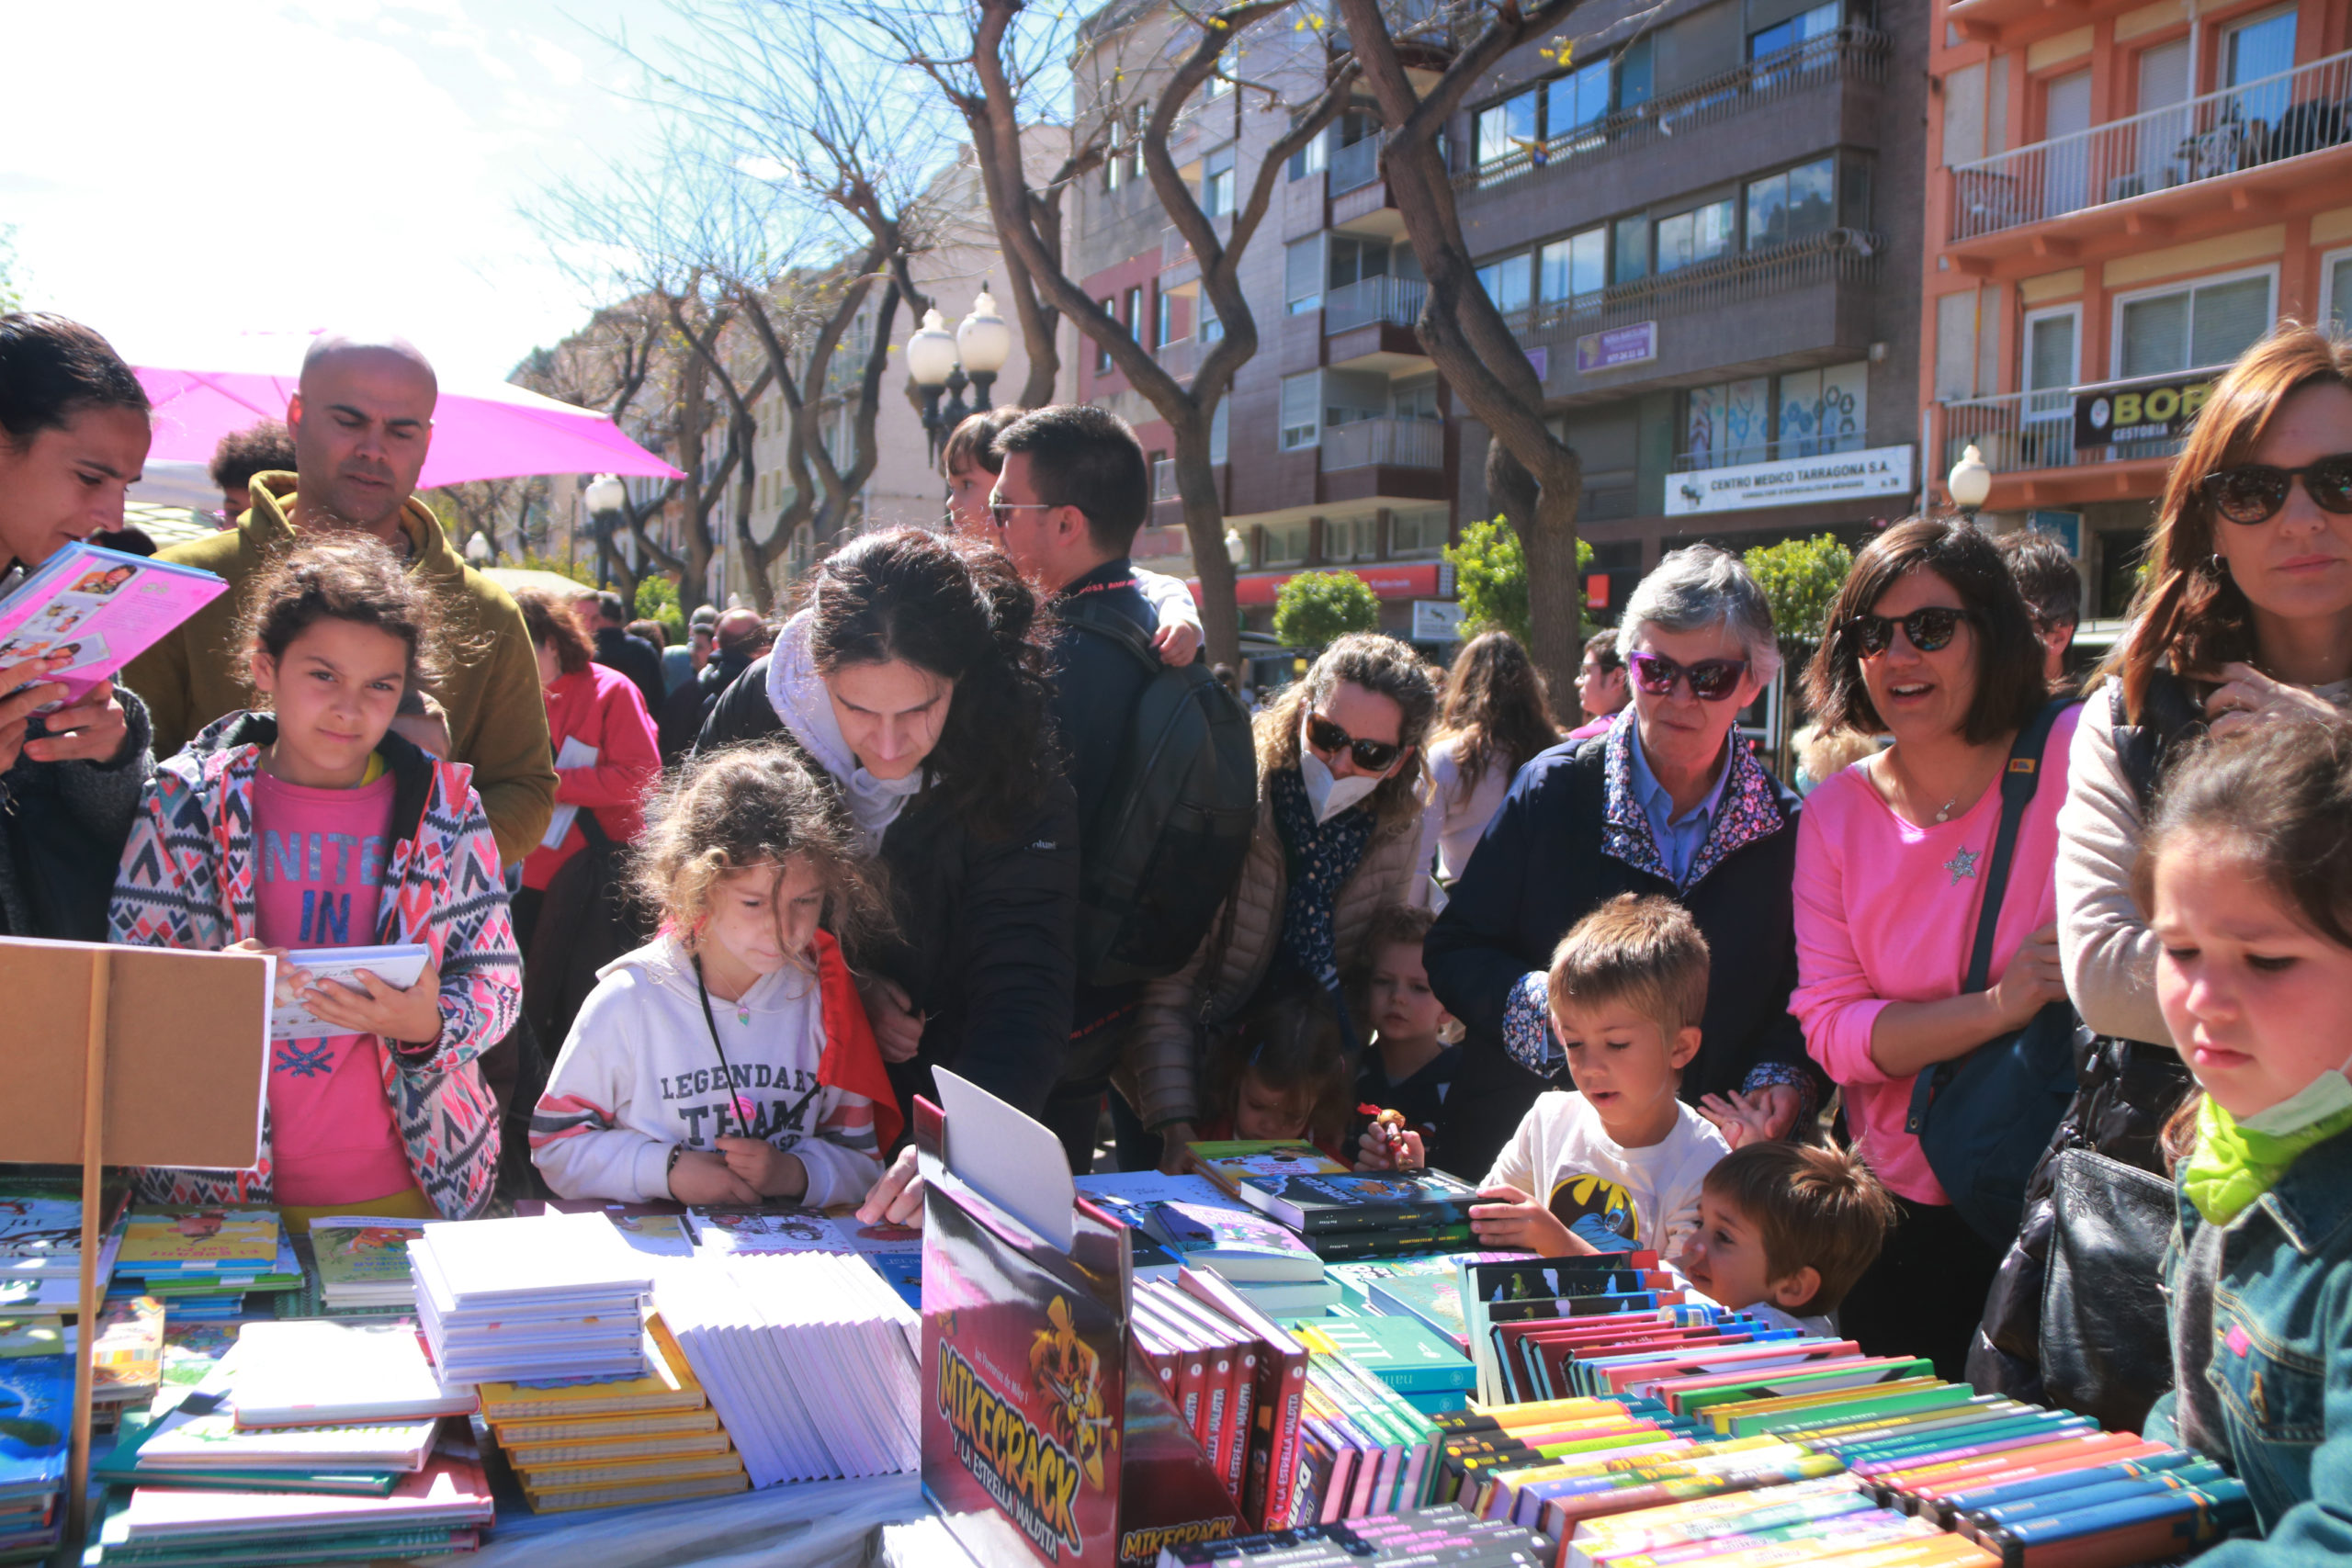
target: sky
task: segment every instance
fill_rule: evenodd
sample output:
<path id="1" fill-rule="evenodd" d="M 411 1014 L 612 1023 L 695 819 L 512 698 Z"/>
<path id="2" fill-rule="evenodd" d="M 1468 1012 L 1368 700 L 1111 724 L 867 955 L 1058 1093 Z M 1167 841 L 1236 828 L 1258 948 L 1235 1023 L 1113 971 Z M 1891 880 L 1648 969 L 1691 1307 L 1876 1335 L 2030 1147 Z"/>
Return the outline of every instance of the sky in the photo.
<path id="1" fill-rule="evenodd" d="M 0 0 L 11 71 L 0 102 L 0 225 L 13 225 L 18 282 L 28 302 L 96 326 L 133 363 L 187 356 L 235 333 L 345 326 L 404 331 L 436 361 L 446 388 L 503 378 L 522 356 L 582 325 L 594 301 L 559 267 L 522 208 L 549 184 L 645 155 L 656 136 L 652 111 L 629 100 L 638 69 L 607 40 L 622 30 L 640 49 L 657 41 L 668 19 L 659 0 L 114 0 L 61 5 Z"/>

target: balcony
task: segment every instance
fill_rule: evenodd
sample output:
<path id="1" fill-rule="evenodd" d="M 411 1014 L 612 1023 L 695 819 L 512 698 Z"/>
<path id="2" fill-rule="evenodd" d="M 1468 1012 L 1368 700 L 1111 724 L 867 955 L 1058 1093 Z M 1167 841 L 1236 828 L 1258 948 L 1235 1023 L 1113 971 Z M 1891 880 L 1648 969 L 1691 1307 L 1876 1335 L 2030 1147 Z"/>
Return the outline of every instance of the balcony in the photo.
<path id="1" fill-rule="evenodd" d="M 1443 468 L 1443 426 L 1440 422 L 1382 416 L 1326 427 L 1320 437 L 1320 467 L 1324 473 L 1374 467 L 1430 470 Z"/>
<path id="2" fill-rule="evenodd" d="M 1197 370 L 1210 345 L 1192 335 L 1167 341 L 1152 351 L 1154 358 L 1170 376 L 1181 383 L 1188 384 Z"/>
<path id="3" fill-rule="evenodd" d="M 1324 333 L 1333 336 L 1377 322 L 1410 328 L 1419 321 L 1427 290 L 1426 283 L 1419 279 L 1375 276 L 1331 289 L 1323 298 Z"/>
<path id="4" fill-rule="evenodd" d="M 1703 311 L 1820 283 L 1876 283 L 1885 243 L 1882 236 L 1865 231 L 1839 229 L 1766 250 L 1740 252 L 1532 308 L 1513 322 L 1515 333 L 1526 346 L 1560 344 L 1608 327 Z"/>
<path id="5" fill-rule="evenodd" d="M 1457 174 L 1454 185 L 1464 191 L 1488 191 L 1544 170 L 1589 163 L 1652 145 L 1821 87 L 1845 82 L 1883 84 L 1892 50 L 1888 36 L 1856 24 L 1706 79 L 1675 94 L 1621 109 L 1568 131 Z"/>
<path id="6" fill-rule="evenodd" d="M 1830 456 L 1842 452 L 1865 450 L 1868 443 L 1859 431 L 1847 436 L 1814 437 L 1759 442 L 1721 451 L 1697 450 L 1676 453 L 1669 463 L 1670 472 L 1680 474 L 1789 459 Z"/>
<path id="7" fill-rule="evenodd" d="M 1174 458 L 1159 458 L 1152 464 L 1152 502 L 1148 521 L 1151 527 L 1182 529 L 1183 525 L 1182 504 L 1175 471 Z M 1218 461 L 1212 467 L 1216 499 L 1221 510 L 1229 510 L 1228 465 Z"/>
<path id="8" fill-rule="evenodd" d="M 1327 196 L 1335 198 L 1370 185 L 1380 179 L 1379 154 L 1386 140 L 1385 130 L 1340 148 L 1331 153 L 1327 173 Z"/>
<path id="9" fill-rule="evenodd" d="M 2133 385 L 2124 382 L 1993 395 L 1931 404 L 1930 475 L 1945 474 L 1971 444 L 1996 476 L 1991 506 L 1996 509 L 2020 504 L 2154 494 L 2183 443 L 2179 437 L 2076 446 L 2074 408 L 2078 393 Z M 2181 374 L 2147 378 L 2154 385 L 2178 383 Z"/>
<path id="10" fill-rule="evenodd" d="M 2316 195 L 2340 189 L 2352 165 L 2352 51 L 2278 74 L 1950 169 L 1948 244 L 1978 258 L 2019 252 L 2066 258 L 2096 236 L 2165 237 L 2180 216 L 2211 209 L 2214 196 L 2190 188 L 2234 177 L 2231 203 L 2244 211 L 2297 188 Z"/>

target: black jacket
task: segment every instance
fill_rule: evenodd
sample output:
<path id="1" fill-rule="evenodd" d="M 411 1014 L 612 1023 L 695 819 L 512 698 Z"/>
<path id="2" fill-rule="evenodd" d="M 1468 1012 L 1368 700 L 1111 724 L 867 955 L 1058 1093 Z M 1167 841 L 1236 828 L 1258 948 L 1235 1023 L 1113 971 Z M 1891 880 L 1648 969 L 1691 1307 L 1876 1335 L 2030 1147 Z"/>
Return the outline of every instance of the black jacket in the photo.
<path id="1" fill-rule="evenodd" d="M 703 728 L 718 700 L 752 661 L 742 652 L 715 653 L 703 668 L 669 694 L 656 712 L 659 749 L 665 766 L 695 749 Z"/>
<path id="2" fill-rule="evenodd" d="M 927 790 L 910 800 L 884 834 L 878 855 L 887 874 L 895 934 L 871 950 L 850 954 L 853 964 L 899 983 L 927 1021 L 918 1057 L 891 1068 L 903 1102 L 915 1091 L 935 1099 L 928 1068 L 944 1065 L 1034 1116 L 1062 1070 L 1071 1026 L 1079 866 L 1076 806 L 1069 785 L 1057 776 L 1020 830 L 995 839 L 977 833 L 938 790 Z M 799 749 L 766 698 L 767 657 L 753 660 L 720 695 L 696 745 L 696 751 L 769 739 Z"/>
<path id="3" fill-rule="evenodd" d="M 0 776 L 0 935 L 92 942 L 106 942 L 108 908 L 124 848 L 153 767 L 150 717 L 142 701 L 126 687 L 115 687 L 128 726 L 125 741 L 115 760 L 42 762 L 22 753 Z"/>
<path id="4" fill-rule="evenodd" d="M 1732 760 L 1749 782 L 1746 809 L 1736 797 L 1743 778 L 1729 780 L 1701 862 L 1736 841 L 1688 887 L 1610 852 L 1612 831 L 1619 850 L 1654 861 L 1645 818 L 1628 797 L 1618 801 L 1619 829 L 1611 828 L 1606 736 L 1544 750 L 1522 768 L 1425 942 L 1425 960 L 1433 992 L 1467 1028 L 1462 1069 L 1446 1100 L 1445 1145 L 1459 1174 L 1474 1181 L 1487 1170 L 1540 1091 L 1570 1086 L 1564 1075 L 1551 1083 L 1518 1065 L 1502 1047 L 1505 1002 L 1525 974 L 1547 970 L 1555 946 L 1577 920 L 1618 893 L 1661 894 L 1681 902 L 1708 941 L 1713 954 L 1700 1053 L 1683 1073 L 1679 1096 L 1686 1101 L 1742 1088 L 1752 1068 L 1768 1062 L 1800 1070 L 1822 1088 L 1788 1004 L 1797 974 L 1792 901 L 1799 800 L 1744 754 Z"/>
<path id="5" fill-rule="evenodd" d="M 614 669 L 628 677 L 643 696 L 648 713 L 656 716 L 662 713 L 666 689 L 659 651 L 644 639 L 629 635 L 622 628 L 605 625 L 596 628 L 594 661 Z"/>
<path id="6" fill-rule="evenodd" d="M 1097 568 L 1069 583 L 1053 602 L 1054 612 L 1066 622 L 1057 634 L 1052 651 L 1053 717 L 1077 803 L 1082 833 L 1091 829 L 1125 749 L 1129 722 L 1144 690 L 1156 673 L 1107 638 L 1066 623 L 1075 617 L 1118 618 L 1132 624 L 1148 638 L 1157 629 L 1157 614 L 1135 585 L 1132 565 L 1123 558 Z"/>

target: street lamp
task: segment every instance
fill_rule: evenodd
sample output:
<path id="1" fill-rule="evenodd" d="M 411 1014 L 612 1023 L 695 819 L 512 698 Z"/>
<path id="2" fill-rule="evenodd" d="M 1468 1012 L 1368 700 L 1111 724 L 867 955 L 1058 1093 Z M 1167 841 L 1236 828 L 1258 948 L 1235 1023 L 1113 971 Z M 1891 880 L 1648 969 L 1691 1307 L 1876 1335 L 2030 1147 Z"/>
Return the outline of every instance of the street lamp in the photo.
<path id="1" fill-rule="evenodd" d="M 1947 476 L 1948 492 L 1965 518 L 1972 523 L 1990 495 L 1993 477 L 1977 446 L 1970 443 Z"/>
<path id="2" fill-rule="evenodd" d="M 938 309 L 928 309 L 920 326 L 907 343 L 907 367 L 922 398 L 922 422 L 928 435 L 931 459 L 935 465 L 945 438 L 972 412 L 989 408 L 992 385 L 1010 354 L 1012 336 L 984 286 L 968 313 L 951 335 Z M 968 385 L 974 391 L 974 402 L 967 406 L 962 395 Z M 941 398 L 944 390 L 948 400 L 943 408 Z"/>
<path id="3" fill-rule="evenodd" d="M 598 586 L 601 591 L 609 584 L 609 545 L 614 526 L 626 502 L 627 490 L 616 477 L 608 473 L 597 475 L 586 488 L 583 496 L 600 547 L 598 550 Z"/>
<path id="4" fill-rule="evenodd" d="M 1237 570 L 1244 568 L 1250 563 L 1250 544 L 1237 529 L 1228 527 L 1224 538 L 1224 546 L 1229 560 Z"/>
<path id="5" fill-rule="evenodd" d="M 478 570 L 488 565 L 492 558 L 493 550 L 487 536 L 478 532 L 468 540 L 464 552 L 469 564 Z"/>

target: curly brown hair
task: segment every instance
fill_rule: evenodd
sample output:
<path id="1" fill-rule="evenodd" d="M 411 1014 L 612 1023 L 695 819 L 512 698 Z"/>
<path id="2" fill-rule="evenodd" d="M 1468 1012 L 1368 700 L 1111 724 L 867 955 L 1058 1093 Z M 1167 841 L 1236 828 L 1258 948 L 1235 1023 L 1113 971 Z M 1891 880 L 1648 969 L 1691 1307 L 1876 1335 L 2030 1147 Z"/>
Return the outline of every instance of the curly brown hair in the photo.
<path id="1" fill-rule="evenodd" d="M 1319 705 L 1344 681 L 1397 703 L 1402 714 L 1398 741 L 1412 749 L 1396 773 L 1381 783 L 1369 797 L 1379 829 L 1384 836 L 1418 828 L 1421 808 L 1418 790 L 1424 768 L 1423 745 L 1436 709 L 1436 687 L 1429 668 L 1408 644 L 1383 633 L 1350 633 L 1329 646 L 1302 678 L 1284 691 L 1254 722 L 1255 747 L 1261 789 L 1274 772 L 1299 765 L 1304 713 L 1310 703 Z"/>
<path id="2" fill-rule="evenodd" d="M 1442 710 L 1436 726 L 1436 739 L 1457 739 L 1456 761 L 1461 778 L 1475 784 L 1493 764 L 1513 773 L 1536 754 L 1558 743 L 1561 730 L 1550 707 L 1544 678 L 1517 639 L 1507 632 L 1494 629 L 1476 637 L 1457 653 L 1448 675 Z"/>
<path id="3" fill-rule="evenodd" d="M 321 620 L 339 620 L 374 626 L 401 640 L 409 649 L 405 681 L 411 689 L 430 690 L 449 658 L 443 609 L 430 590 L 411 577 L 390 549 L 369 535 L 345 531 L 299 546 L 274 558 L 256 576 L 230 646 L 263 652 L 276 662 L 294 640 Z"/>
<path id="4" fill-rule="evenodd" d="M 1285 1094 L 1303 1114 L 1308 1135 L 1329 1142 L 1342 1134 L 1351 1113 L 1352 1071 L 1337 1019 L 1327 998 L 1304 985 L 1278 987 L 1220 1036 L 1207 1062 L 1207 1103 L 1230 1122 L 1237 1113 L 1242 1077 L 1252 1074 L 1268 1089 Z"/>
<path id="5" fill-rule="evenodd" d="M 797 857 L 815 867 L 826 892 L 825 925 L 852 953 L 884 933 L 888 926 L 881 867 L 859 854 L 854 832 L 831 788 L 788 745 L 769 742 L 732 747 L 699 757 L 679 771 L 649 805 L 647 829 L 634 850 L 633 882 L 639 899 L 691 950 L 696 930 L 710 913 L 713 891 L 722 876 L 767 865 L 781 869 Z"/>
<path id="6" fill-rule="evenodd" d="M 533 647 L 552 645 L 560 671 L 569 675 L 585 668 L 594 660 L 594 647 L 571 610 L 571 601 L 561 599 L 543 589 L 526 586 L 514 591 L 513 597 L 522 615 Z"/>

